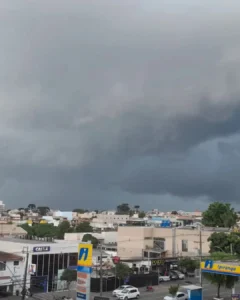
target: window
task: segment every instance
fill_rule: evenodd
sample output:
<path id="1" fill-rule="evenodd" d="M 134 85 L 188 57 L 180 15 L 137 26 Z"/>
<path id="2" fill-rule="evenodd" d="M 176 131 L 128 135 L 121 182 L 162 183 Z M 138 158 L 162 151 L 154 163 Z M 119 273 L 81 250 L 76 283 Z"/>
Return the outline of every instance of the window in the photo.
<path id="1" fill-rule="evenodd" d="M 19 265 L 19 261 L 14 261 L 14 266 L 18 266 Z"/>
<path id="2" fill-rule="evenodd" d="M 188 252 L 188 241 L 186 240 L 182 240 L 182 252 Z"/>
<path id="3" fill-rule="evenodd" d="M 6 262 L 4 261 L 5 262 L 0 262 L 0 271 L 5 271 L 6 269 Z"/>

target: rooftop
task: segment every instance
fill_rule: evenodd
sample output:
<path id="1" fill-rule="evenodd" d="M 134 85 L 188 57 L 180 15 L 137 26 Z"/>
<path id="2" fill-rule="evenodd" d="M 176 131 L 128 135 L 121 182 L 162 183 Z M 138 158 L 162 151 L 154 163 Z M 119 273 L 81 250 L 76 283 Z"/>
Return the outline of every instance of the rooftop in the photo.
<path id="1" fill-rule="evenodd" d="M 23 257 L 10 253 L 6 252 L 0 251 L 0 261 L 6 262 L 7 261 L 18 261 L 16 260 L 20 261 L 23 260 Z"/>
<path id="2" fill-rule="evenodd" d="M 54 243 L 53 241 L 42 240 L 32 239 L 33 240 L 21 238 L 9 237 L 0 237 L 0 241 L 5 241 L 18 243 L 29 244 L 39 244 Z"/>

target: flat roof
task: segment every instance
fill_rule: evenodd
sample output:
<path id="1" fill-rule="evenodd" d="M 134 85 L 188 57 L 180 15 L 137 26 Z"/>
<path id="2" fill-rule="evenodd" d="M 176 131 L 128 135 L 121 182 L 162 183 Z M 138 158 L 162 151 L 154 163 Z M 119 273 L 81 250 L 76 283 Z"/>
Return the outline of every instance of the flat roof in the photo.
<path id="1" fill-rule="evenodd" d="M 185 286 L 181 286 L 181 288 L 189 290 L 198 290 L 203 288 L 201 286 L 193 285 L 187 285 Z"/>
<path id="2" fill-rule="evenodd" d="M 51 243 L 49 244 L 55 243 L 51 241 L 41 240 L 34 240 L 24 239 L 12 237 L 0 237 L 0 241 L 13 242 L 17 243 L 30 244 L 42 244 Z"/>

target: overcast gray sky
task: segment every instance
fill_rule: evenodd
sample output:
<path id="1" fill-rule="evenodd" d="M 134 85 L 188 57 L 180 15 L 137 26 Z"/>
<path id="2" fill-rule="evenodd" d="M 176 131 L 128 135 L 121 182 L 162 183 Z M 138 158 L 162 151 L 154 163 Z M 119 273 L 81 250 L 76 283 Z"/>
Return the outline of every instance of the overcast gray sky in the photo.
<path id="1" fill-rule="evenodd" d="M 28 1 L 0 0 L 0 11 L 0 198 L 10 207 L 21 207 L 33 203 L 64 209 L 81 208 L 114 208 L 118 203 L 127 202 L 132 205 L 139 204 L 143 209 L 157 208 L 161 210 L 182 209 L 189 210 L 206 208 L 209 202 L 215 200 L 232 202 L 238 209 L 240 198 L 240 97 L 240 1 L 146 0 L 94 0 L 35 0 Z"/>

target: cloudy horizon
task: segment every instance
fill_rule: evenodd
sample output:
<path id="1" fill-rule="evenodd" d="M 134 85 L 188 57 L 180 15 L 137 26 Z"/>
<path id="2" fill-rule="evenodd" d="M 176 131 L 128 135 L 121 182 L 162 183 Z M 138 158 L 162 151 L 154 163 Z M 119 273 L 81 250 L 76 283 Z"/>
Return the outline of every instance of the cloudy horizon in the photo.
<path id="1" fill-rule="evenodd" d="M 64 209 L 82 208 L 91 209 L 115 208 L 119 204 L 125 202 L 131 205 L 139 205 L 144 209 L 158 208 L 162 210 L 184 210 L 205 209 L 211 201 L 225 201 L 240 209 L 240 188 L 238 182 L 240 175 L 240 85 L 240 33 L 236 30 L 240 25 L 240 3 L 236 1 L 203 1 L 198 4 L 188 0 L 179 1 L 133 0 L 129 1 L 95 0 L 58 0 L 24 1 L 2 0 L 0 4 L 0 34 L 2 45 L 0 52 L 1 69 L 0 86 L 0 198 L 9 207 L 21 207 L 33 203 Z"/>

